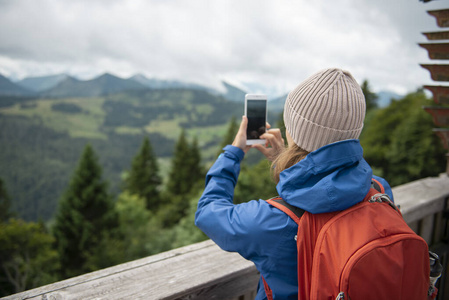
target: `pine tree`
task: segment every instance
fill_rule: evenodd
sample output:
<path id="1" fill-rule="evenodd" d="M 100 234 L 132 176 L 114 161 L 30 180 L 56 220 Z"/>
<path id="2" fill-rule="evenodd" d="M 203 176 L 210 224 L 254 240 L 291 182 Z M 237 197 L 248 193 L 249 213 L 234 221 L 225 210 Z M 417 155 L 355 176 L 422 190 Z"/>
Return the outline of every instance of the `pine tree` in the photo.
<path id="1" fill-rule="evenodd" d="M 195 137 L 192 143 L 189 147 L 190 156 L 189 157 L 190 172 L 190 176 L 189 180 L 192 186 L 192 187 L 199 181 L 203 179 L 205 175 L 204 170 L 201 163 L 201 156 L 200 149 L 199 149 L 197 137 Z"/>
<path id="2" fill-rule="evenodd" d="M 156 210 L 160 203 L 159 191 L 159 187 L 162 181 L 158 174 L 159 170 L 157 159 L 154 154 L 148 137 L 145 137 L 139 151 L 132 161 L 131 169 L 125 182 L 125 189 L 131 194 L 135 194 L 145 199 L 147 209 Z"/>
<path id="3" fill-rule="evenodd" d="M 364 80 L 361 86 L 362 91 L 365 97 L 366 103 L 366 111 L 369 111 L 375 108 L 377 108 L 377 101 L 378 97 L 377 94 L 376 94 L 372 92 L 368 82 L 367 80 Z"/>
<path id="4" fill-rule="evenodd" d="M 102 169 L 94 152 L 91 146 L 87 145 L 85 148 L 76 170 L 67 189 L 60 202 L 53 230 L 56 238 L 57 249 L 59 253 L 61 266 L 61 275 L 64 277 L 70 277 L 94 270 L 104 266 L 95 265 L 93 257 L 103 254 L 106 249 L 101 249 L 100 245 L 104 245 L 104 239 L 110 236 L 109 232 L 114 230 L 118 225 L 118 220 L 111 197 L 108 195 L 106 182 L 102 180 Z M 102 262 L 107 265 L 108 263 Z"/>
<path id="5" fill-rule="evenodd" d="M 8 194 L 5 186 L 2 179 L 0 177 L 0 223 L 8 221 L 8 219 L 12 217 L 13 215 L 10 211 L 10 198 Z"/>
<path id="6" fill-rule="evenodd" d="M 201 165 L 201 157 L 196 138 L 190 146 L 187 140 L 185 131 L 183 130 L 176 144 L 170 173 L 164 196 L 165 202 L 163 208 L 158 212 L 159 218 L 163 227 L 170 227 L 177 223 L 182 218 L 186 215 L 189 205 L 189 195 L 197 188 L 199 183 L 204 177 L 204 172 Z"/>
<path id="7" fill-rule="evenodd" d="M 187 141 L 186 134 L 183 129 L 175 146 L 174 154 L 172 160 L 171 168 L 167 185 L 167 189 L 171 194 L 176 195 L 180 195 L 187 194 L 190 190 L 192 186 L 192 181 L 191 179 L 193 175 L 190 168 L 192 167 L 191 158 L 192 153 L 190 150 L 190 146 Z"/>

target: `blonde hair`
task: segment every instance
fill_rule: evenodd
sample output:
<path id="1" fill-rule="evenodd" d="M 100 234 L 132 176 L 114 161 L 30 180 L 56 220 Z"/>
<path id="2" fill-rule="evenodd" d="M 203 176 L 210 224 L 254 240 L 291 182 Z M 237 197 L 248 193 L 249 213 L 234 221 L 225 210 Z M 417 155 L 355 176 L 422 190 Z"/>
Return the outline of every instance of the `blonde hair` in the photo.
<path id="1" fill-rule="evenodd" d="M 306 157 L 310 153 L 303 149 L 294 143 L 292 144 L 279 153 L 272 163 L 272 176 L 276 183 L 278 183 L 280 179 L 280 173 L 284 170 L 294 165 Z"/>

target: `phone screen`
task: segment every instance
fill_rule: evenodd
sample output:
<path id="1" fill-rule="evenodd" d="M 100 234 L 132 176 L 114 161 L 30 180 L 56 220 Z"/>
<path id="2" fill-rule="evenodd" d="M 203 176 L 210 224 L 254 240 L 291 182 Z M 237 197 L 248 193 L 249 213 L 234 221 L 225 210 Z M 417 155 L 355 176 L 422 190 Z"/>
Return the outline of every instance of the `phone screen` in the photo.
<path id="1" fill-rule="evenodd" d="M 266 130 L 266 112 L 267 100 L 248 100 L 247 102 L 246 115 L 248 119 L 247 134 L 247 139 L 260 139 L 260 135 L 264 134 Z"/>

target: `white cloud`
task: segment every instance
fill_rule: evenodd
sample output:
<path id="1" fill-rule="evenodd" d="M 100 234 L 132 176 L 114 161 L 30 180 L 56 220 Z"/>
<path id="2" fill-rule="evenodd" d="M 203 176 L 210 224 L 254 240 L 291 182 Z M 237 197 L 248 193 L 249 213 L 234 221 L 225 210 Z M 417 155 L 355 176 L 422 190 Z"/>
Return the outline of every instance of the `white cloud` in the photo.
<path id="1" fill-rule="evenodd" d="M 433 17 L 427 15 L 426 10 L 443 8 L 442 0 L 425 4 L 416 0 L 379 1 L 359 0 L 312 1 L 296 0 L 239 1 L 235 0 L 169 0 L 89 1 L 47 0 L 33 1 L 18 0 L 14 1 L 0 1 L 0 72 L 9 76 L 22 77 L 64 72 L 87 78 L 107 71 L 125 77 L 140 73 L 155 77 L 178 79 L 207 84 L 213 84 L 224 78 L 234 82 L 262 85 L 280 94 L 286 92 L 315 71 L 330 66 L 342 67 L 351 71 L 358 81 L 368 79 L 375 90 L 391 89 L 397 92 L 409 92 L 430 81 L 429 72 L 419 67 L 418 63 L 427 61 L 427 53 L 415 43 L 425 41 L 420 32 L 438 29 Z"/>

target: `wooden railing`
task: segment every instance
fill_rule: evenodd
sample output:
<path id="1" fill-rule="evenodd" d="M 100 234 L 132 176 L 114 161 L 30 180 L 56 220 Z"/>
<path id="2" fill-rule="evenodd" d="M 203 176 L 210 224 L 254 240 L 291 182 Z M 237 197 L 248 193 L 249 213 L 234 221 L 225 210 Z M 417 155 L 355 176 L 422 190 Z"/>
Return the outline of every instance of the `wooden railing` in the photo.
<path id="1" fill-rule="evenodd" d="M 51 300 L 74 299 L 234 299 L 245 300 L 254 298 L 259 275 L 253 264 L 236 254 L 223 251 L 216 246 L 211 240 L 202 242 L 80 276 L 10 296 L 4 299 L 26 299 Z M 446 174 L 439 177 L 423 179 L 393 188 L 396 203 L 400 205 L 405 219 L 411 228 L 421 235 L 442 258 L 444 267 L 448 271 L 447 239 L 448 229 L 446 211 L 449 195 L 449 178 Z M 439 281 L 440 294 L 438 299 L 449 299 L 449 279 L 444 272 L 442 277 Z"/>

